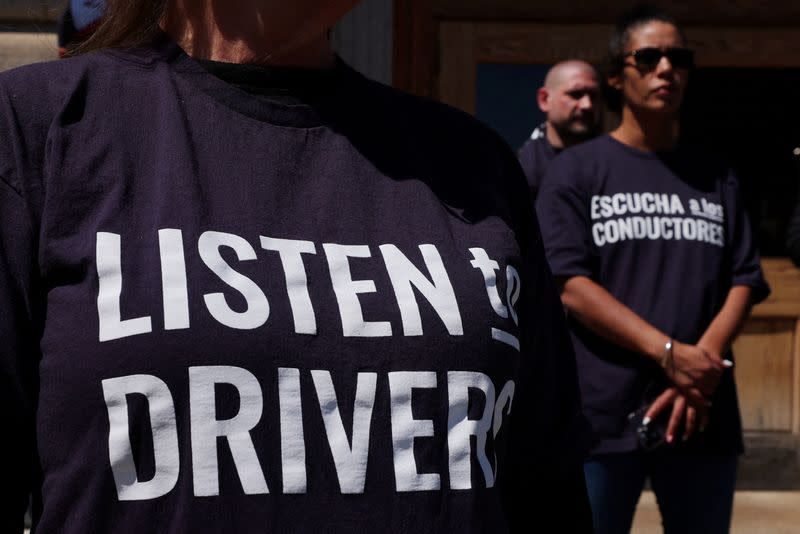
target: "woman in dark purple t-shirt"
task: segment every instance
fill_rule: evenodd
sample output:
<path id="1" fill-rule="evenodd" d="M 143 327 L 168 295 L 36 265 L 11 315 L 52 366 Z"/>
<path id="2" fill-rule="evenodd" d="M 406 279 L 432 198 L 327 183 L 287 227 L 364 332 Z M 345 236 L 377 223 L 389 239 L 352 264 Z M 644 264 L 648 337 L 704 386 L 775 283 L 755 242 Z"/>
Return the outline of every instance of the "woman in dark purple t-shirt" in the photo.
<path id="1" fill-rule="evenodd" d="M 548 261 L 562 288 L 562 301 L 567 309 L 577 358 L 583 406 L 593 430 L 592 452 L 585 468 L 597 533 L 628 532 L 644 481 L 650 477 L 668 533 L 725 533 L 729 527 L 738 453 L 742 452 L 742 434 L 732 367 L 731 343 L 754 303 L 766 298 L 768 291 L 734 176 L 726 166 L 678 142 L 679 112 L 694 59 L 683 34 L 671 17 L 654 9 L 636 9 L 622 18 L 612 41 L 610 86 L 620 94 L 623 118 L 616 131 L 566 151 L 553 162 L 537 202 Z"/>
<path id="2" fill-rule="evenodd" d="M 0 533 L 21 533 L 30 494 L 36 531 L 68 534 L 221 533 L 591 532 L 591 519 L 582 468 L 588 440 L 569 335 L 518 162 L 501 138 L 464 113 L 365 79 L 334 55 L 327 30 L 356 3 L 352 0 L 113 0 L 97 32 L 71 58 L 0 73 L 0 418 L 5 426 L 0 448 L 4 484 L 11 494 L 0 501 Z"/>

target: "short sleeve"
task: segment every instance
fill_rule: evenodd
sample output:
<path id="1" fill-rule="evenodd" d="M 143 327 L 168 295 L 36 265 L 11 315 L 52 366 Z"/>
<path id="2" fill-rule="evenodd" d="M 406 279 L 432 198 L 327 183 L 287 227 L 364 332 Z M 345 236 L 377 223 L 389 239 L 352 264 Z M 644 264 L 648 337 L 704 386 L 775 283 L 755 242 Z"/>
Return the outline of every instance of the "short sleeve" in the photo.
<path id="1" fill-rule="evenodd" d="M 0 177 L 0 394 L 0 416 L 4 422 L 5 438 L 0 441 L 0 456 L 3 460 L 3 478 L 7 496 L 0 500 L 0 532 L 22 533 L 24 516 L 30 492 L 35 454 L 34 425 L 35 397 L 37 389 L 38 347 L 36 322 L 34 318 L 36 305 L 33 289 L 35 274 L 35 255 L 34 234 L 22 196 Z"/>
<path id="2" fill-rule="evenodd" d="M 593 263 L 593 248 L 590 229 L 588 192 L 580 189 L 579 184 L 581 171 L 578 162 L 569 152 L 565 152 L 554 160 L 544 179 L 536 204 L 536 209 L 539 220 L 547 258 L 553 274 L 557 277 L 592 276 L 594 272 Z"/>
<path id="3" fill-rule="evenodd" d="M 755 236 L 742 200 L 740 188 L 735 175 L 731 171 L 724 183 L 725 208 L 727 212 L 728 243 L 731 265 L 731 286 L 747 286 L 753 289 L 752 303 L 756 304 L 766 299 L 770 293 L 770 289 L 763 275 L 760 258 Z"/>

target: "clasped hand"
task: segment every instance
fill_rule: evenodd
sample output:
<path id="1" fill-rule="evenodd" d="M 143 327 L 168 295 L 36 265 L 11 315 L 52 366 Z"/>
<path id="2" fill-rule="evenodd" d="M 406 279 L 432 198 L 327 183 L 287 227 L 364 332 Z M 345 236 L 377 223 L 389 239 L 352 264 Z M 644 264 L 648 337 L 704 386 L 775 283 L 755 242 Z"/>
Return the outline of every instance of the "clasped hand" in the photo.
<path id="1" fill-rule="evenodd" d="M 673 444 L 683 424 L 683 441 L 688 440 L 699 426 L 700 432 L 704 431 L 708 421 L 708 411 L 707 407 L 696 408 L 688 403 L 686 397 L 680 394 L 676 388 L 670 387 L 661 394 L 650 406 L 643 420 L 645 424 L 654 419 L 663 411 L 672 406 L 672 410 L 665 434 L 667 443 Z"/>
<path id="2" fill-rule="evenodd" d="M 689 439 L 698 428 L 703 432 L 708 422 L 708 411 L 711 404 L 709 400 L 718 386 L 723 372 L 732 366 L 731 361 L 722 359 L 719 354 L 700 345 L 691 345 L 675 342 L 672 357 L 665 363 L 665 372 L 674 385 L 666 390 L 652 403 L 645 416 L 645 421 L 653 420 L 664 410 L 672 405 L 672 410 L 666 432 L 667 443 L 673 443 L 683 424 L 683 440 Z"/>
<path id="3" fill-rule="evenodd" d="M 730 361 L 723 360 L 718 353 L 700 345 L 692 345 L 675 342 L 672 357 L 665 362 L 664 369 L 668 377 L 690 404 L 696 408 L 706 408 L 710 405 L 709 399 L 717 389 L 723 372 L 732 365 Z"/>

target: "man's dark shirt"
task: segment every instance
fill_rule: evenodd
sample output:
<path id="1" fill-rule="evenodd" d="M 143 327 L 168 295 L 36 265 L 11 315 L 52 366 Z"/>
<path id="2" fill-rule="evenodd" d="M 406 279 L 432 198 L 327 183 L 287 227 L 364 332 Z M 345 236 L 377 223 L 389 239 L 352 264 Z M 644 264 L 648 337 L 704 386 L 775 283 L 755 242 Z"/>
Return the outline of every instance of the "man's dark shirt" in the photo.
<path id="1" fill-rule="evenodd" d="M 535 202 L 538 193 L 541 188 L 542 180 L 551 162 L 561 151 L 561 149 L 557 149 L 552 146 L 547 139 L 546 134 L 546 122 L 535 128 L 527 142 L 518 150 L 517 156 L 526 177 L 531 197 L 531 201 Z"/>

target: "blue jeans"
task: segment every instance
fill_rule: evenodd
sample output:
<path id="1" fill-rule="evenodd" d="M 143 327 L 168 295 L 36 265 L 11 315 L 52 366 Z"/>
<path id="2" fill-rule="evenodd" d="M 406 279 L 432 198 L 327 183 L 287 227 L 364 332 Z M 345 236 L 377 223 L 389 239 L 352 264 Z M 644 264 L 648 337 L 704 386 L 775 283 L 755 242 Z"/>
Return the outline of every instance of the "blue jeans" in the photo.
<path id="1" fill-rule="evenodd" d="M 630 530 L 637 502 L 648 476 L 661 513 L 664 534 L 727 534 L 730 527 L 738 459 L 737 455 L 679 455 L 668 451 L 651 453 L 633 452 L 599 455 L 587 461 L 584 468 L 595 530 L 595 534 L 627 534 Z"/>

